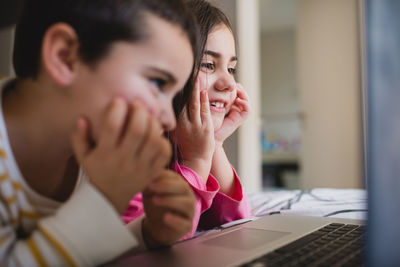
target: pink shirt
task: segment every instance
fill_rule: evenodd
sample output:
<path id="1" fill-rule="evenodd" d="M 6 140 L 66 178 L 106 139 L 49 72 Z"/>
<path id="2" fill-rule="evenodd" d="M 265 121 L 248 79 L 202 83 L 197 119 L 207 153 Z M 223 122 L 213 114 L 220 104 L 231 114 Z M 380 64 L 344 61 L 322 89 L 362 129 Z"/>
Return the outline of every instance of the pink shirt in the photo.
<path id="1" fill-rule="evenodd" d="M 193 236 L 197 229 L 209 229 L 222 224 L 247 217 L 251 215 L 249 205 L 246 196 L 243 191 L 240 181 L 235 170 L 233 168 L 235 186 L 231 196 L 219 192 L 220 188 L 218 181 L 210 173 L 206 185 L 200 176 L 191 169 L 176 162 L 173 166 L 173 170 L 180 174 L 189 184 L 192 188 L 196 196 L 195 211 L 192 227 L 192 231 L 182 239 L 189 238 Z M 131 200 L 128 208 L 122 217 L 122 218 L 126 224 L 142 215 L 144 211 L 142 200 L 142 195 L 140 192 Z"/>

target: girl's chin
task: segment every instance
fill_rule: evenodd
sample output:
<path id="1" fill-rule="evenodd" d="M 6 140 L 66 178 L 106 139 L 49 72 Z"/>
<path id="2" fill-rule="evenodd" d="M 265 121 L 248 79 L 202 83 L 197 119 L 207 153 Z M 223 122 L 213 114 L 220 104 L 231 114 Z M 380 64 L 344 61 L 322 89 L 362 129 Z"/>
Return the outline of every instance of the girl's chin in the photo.
<path id="1" fill-rule="evenodd" d="M 212 116 L 213 125 L 214 127 L 214 131 L 215 131 L 221 128 L 221 127 L 223 123 L 224 117 L 222 116 Z"/>

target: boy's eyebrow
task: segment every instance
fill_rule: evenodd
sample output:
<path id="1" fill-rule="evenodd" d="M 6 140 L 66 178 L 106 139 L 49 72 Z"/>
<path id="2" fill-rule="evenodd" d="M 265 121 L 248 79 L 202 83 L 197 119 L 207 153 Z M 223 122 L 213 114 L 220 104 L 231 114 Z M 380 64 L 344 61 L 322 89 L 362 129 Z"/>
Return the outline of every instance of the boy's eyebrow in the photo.
<path id="1" fill-rule="evenodd" d="M 175 83 L 176 81 L 176 79 L 174 75 L 167 71 L 163 69 L 161 69 L 157 67 L 151 67 L 150 69 L 156 72 L 158 72 L 167 77 L 167 81 L 171 83 Z"/>
<path id="2" fill-rule="evenodd" d="M 219 58 L 221 57 L 221 54 L 217 52 L 210 50 L 206 50 L 205 49 L 204 54 L 209 55 L 213 57 L 218 59 Z M 231 62 L 233 61 L 237 61 L 237 59 L 238 61 L 237 56 L 232 56 L 230 60 Z"/>

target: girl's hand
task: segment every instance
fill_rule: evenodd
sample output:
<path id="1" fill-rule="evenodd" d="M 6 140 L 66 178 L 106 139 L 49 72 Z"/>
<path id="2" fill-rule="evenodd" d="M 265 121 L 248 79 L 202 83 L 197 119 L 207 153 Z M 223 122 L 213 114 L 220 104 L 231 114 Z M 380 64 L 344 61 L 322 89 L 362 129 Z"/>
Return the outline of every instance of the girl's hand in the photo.
<path id="1" fill-rule="evenodd" d="M 147 246 L 151 248 L 168 245 L 178 241 L 192 230 L 192 223 L 194 215 L 195 196 L 188 183 L 178 174 L 169 170 L 164 170 L 155 181 L 148 186 L 143 193 L 143 203 L 146 214 L 143 224 L 143 236 Z"/>
<path id="2" fill-rule="evenodd" d="M 237 97 L 234 102 L 229 112 L 225 118 L 220 129 L 215 132 L 215 141 L 222 144 L 225 140 L 227 138 L 243 123 L 250 113 L 250 107 L 249 98 L 247 94 L 244 90 L 241 84 L 237 83 Z"/>
<path id="3" fill-rule="evenodd" d="M 184 108 L 178 120 L 177 127 L 172 135 L 175 143 L 178 147 L 182 164 L 194 170 L 206 181 L 210 170 L 212 157 L 215 145 L 214 136 L 214 129 L 210 109 L 208 95 L 206 90 L 202 90 L 203 86 L 203 82 L 198 78 L 188 106 Z"/>
<path id="4" fill-rule="evenodd" d="M 92 184 L 100 191 L 104 194 L 120 214 L 124 212 L 128 205 L 130 199 L 136 194 L 141 191 L 154 179 L 159 175 L 169 161 L 171 156 L 171 147 L 169 141 L 165 138 L 161 136 L 162 129 L 160 123 L 149 115 L 144 107 L 138 104 L 134 104 L 130 105 L 121 99 L 116 99 L 107 112 L 96 144 L 93 147 L 89 142 L 89 122 L 82 118 L 78 120 L 78 127 L 72 135 L 72 141 L 76 158 L 87 174 Z"/>

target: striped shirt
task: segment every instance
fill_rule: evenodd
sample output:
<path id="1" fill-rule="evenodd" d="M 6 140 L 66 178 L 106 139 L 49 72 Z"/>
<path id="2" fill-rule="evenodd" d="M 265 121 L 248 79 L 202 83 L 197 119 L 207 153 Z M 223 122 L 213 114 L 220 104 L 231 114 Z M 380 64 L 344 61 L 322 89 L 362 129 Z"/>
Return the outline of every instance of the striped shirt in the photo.
<path id="1" fill-rule="evenodd" d="M 0 96 L 0 266 L 94 266 L 109 261 L 124 252 L 136 246 L 140 245 L 141 237 L 136 237 L 131 231 L 127 229 L 110 203 L 88 180 L 81 171 L 78 182 L 72 195 L 66 203 L 60 203 L 40 195 L 30 188 L 23 177 L 14 158 L 9 142 L 3 115 Z M 4 87 L 5 81 L 0 82 L 0 88 Z M 134 233 L 139 233 L 136 226 Z"/>

